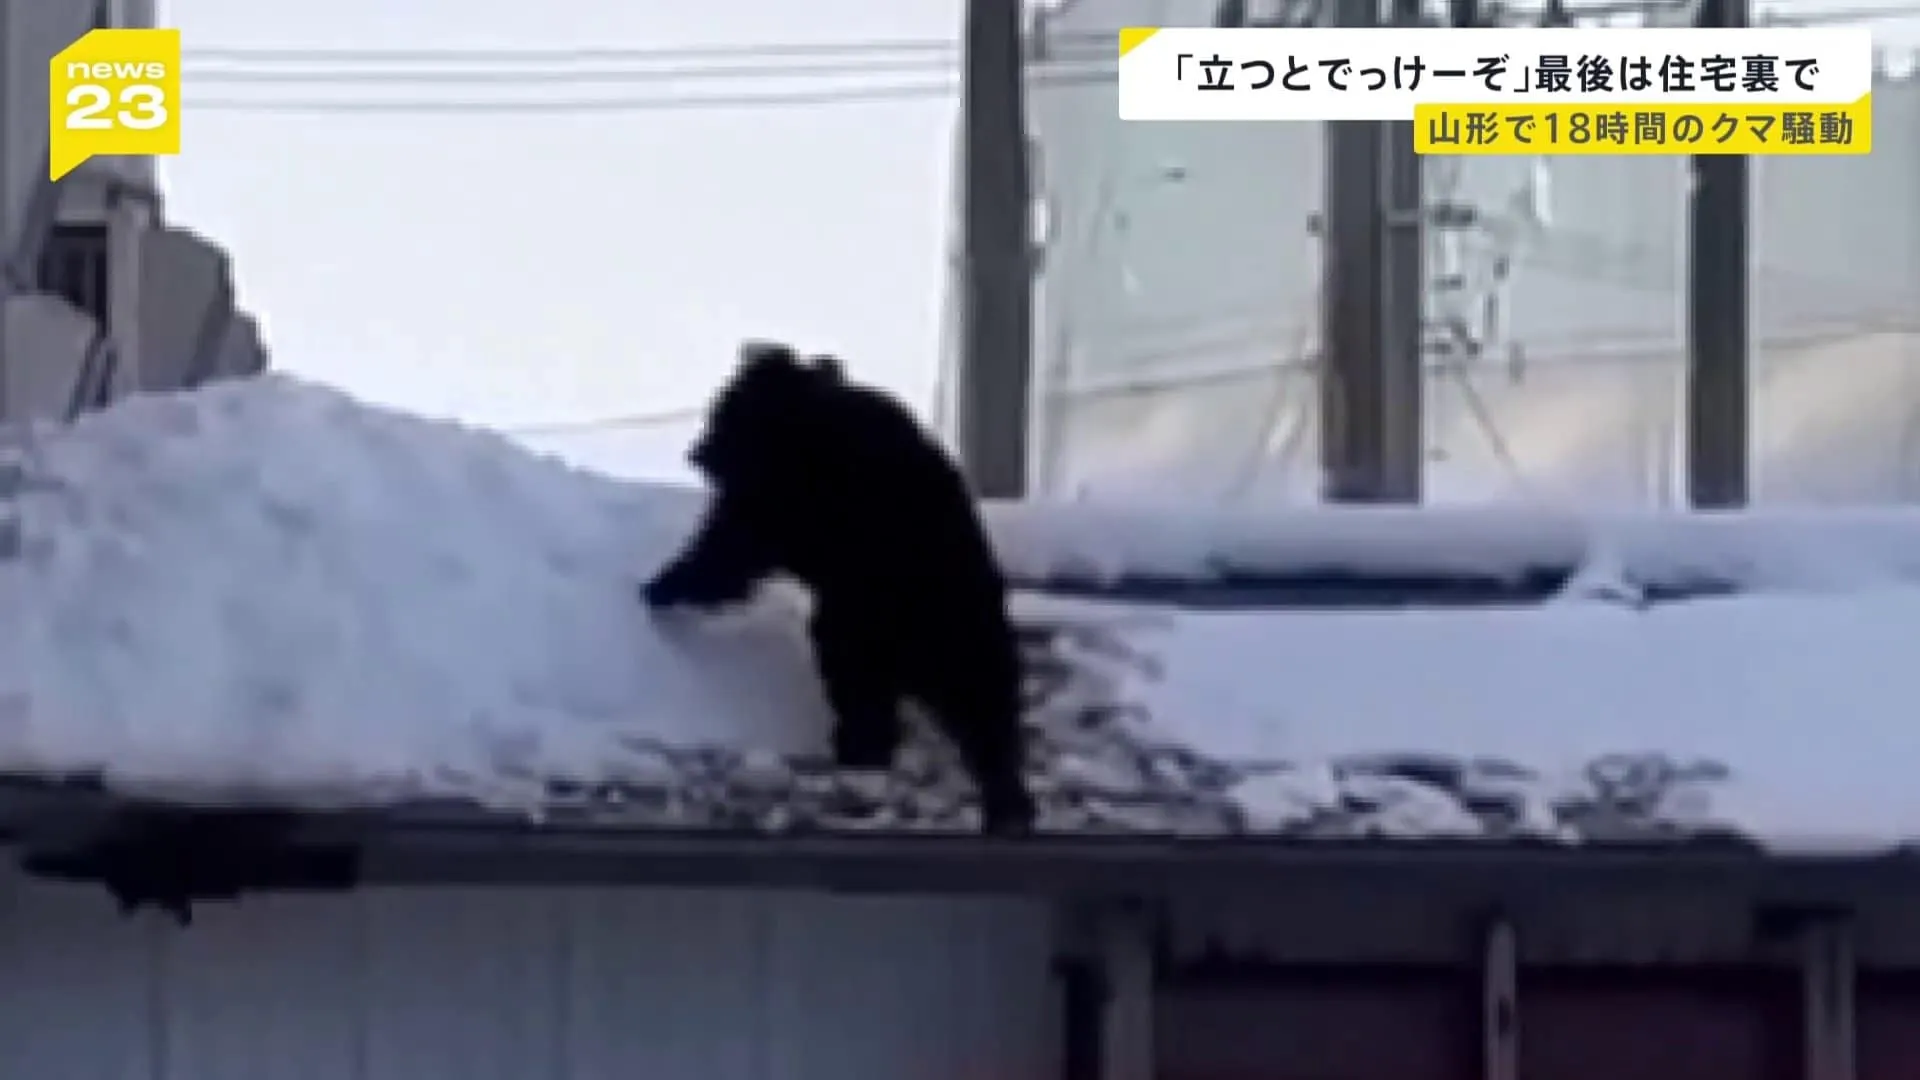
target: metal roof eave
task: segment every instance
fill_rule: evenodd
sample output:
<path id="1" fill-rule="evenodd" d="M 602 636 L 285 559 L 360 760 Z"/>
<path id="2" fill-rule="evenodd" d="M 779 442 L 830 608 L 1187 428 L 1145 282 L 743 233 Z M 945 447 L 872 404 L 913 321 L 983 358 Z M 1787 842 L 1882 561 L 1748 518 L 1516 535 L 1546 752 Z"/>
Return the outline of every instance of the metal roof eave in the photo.
<path id="1" fill-rule="evenodd" d="M 1920 899 L 1920 857 L 1904 852 L 1870 855 L 1778 855 L 1750 845 L 1715 842 L 1575 846 L 1478 840 L 1355 841 L 1042 835 L 1011 841 L 984 837 L 893 833 L 784 835 L 558 828 L 478 828 L 394 821 L 360 837 L 366 880 L 402 884 L 573 884 L 738 887 L 884 893 L 981 894 L 1059 898 L 1123 897 L 1162 900 L 1304 888 L 1426 890 L 1436 894 L 1483 893 L 1512 898 L 1561 895 L 1568 889 L 1738 890 L 1781 904 L 1831 904 L 1871 894 L 1896 893 Z M 337 824 L 313 821 L 314 842 L 343 839 Z"/>
<path id="2" fill-rule="evenodd" d="M 1065 899 L 1117 897 L 1162 900 L 1307 888 L 1418 890 L 1519 899 L 1588 889 L 1737 891 L 1780 904 L 1838 904 L 1874 895 L 1920 900 L 1920 850 L 1899 845 L 1825 853 L 1777 852 L 1735 837 L 1719 836 L 1627 843 L 1567 843 L 1479 838 L 1347 839 L 1044 833 L 1020 839 L 905 831 L 765 833 L 714 829 L 676 830 L 588 820 L 538 822 L 460 805 L 291 813 L 287 844 L 358 850 L 363 885 L 725 887 L 903 894 L 975 894 Z M 151 806 L 178 814 L 180 807 L 130 801 L 89 786 L 0 780 L 0 831 L 19 849 L 44 848 L 100 830 L 117 816 Z"/>

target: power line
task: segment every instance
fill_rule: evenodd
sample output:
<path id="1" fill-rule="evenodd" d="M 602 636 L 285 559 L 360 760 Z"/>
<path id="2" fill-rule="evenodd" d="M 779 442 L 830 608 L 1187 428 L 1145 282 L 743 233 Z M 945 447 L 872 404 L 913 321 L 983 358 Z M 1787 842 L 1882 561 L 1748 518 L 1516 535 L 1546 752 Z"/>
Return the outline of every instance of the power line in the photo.
<path id="1" fill-rule="evenodd" d="M 652 67 L 450 69 L 446 68 L 242 69 L 188 67 L 183 76 L 188 86 L 207 84 L 375 84 L 380 83 L 430 85 L 674 82 L 687 80 L 833 78 L 879 74 L 948 74 L 958 72 L 958 56 L 942 57 L 885 57 L 827 62 L 769 63 Z M 1111 68 L 1113 59 L 1105 53 L 1058 57 L 1032 63 L 1028 70 L 1041 75 L 1073 70 L 1090 62 Z"/>
<path id="2" fill-rule="evenodd" d="M 326 100 L 312 99 L 262 100 L 187 97 L 183 103 L 194 110 L 282 115 L 387 114 L 567 114 L 718 109 L 760 109 L 821 106 L 945 97 L 958 92 L 952 84 L 932 84 L 924 86 L 889 86 L 805 92 L 686 96 L 672 95 L 578 99 L 473 101 L 469 100 Z"/>
<path id="3" fill-rule="evenodd" d="M 1140 351 L 1110 353 L 1099 375 L 1063 383 L 1050 390 L 1060 400 L 1073 404 L 1103 398 L 1162 394 L 1197 385 L 1310 374 L 1317 370 L 1315 357 L 1305 343 L 1301 323 L 1253 325 L 1227 330 L 1232 319 L 1191 320 L 1193 330 L 1217 332 Z M 497 427 L 502 434 L 530 438 L 603 434 L 695 423 L 706 415 L 705 405 L 653 411 Z M 1547 358 L 1535 357 L 1535 366 L 1581 370 L 1611 369 L 1676 362 L 1676 343 L 1651 339 L 1623 354 L 1580 352 L 1580 344 L 1609 348 L 1609 342 L 1583 339 L 1551 342 Z M 1453 374 L 1451 365 L 1427 364 L 1428 376 Z M 1275 342 L 1293 338 L 1292 346 L 1270 353 Z M 1224 356 L 1226 363 L 1191 363 Z M 1572 350 L 1564 360 L 1550 358 L 1562 350 Z M 1170 360 L 1189 363 L 1163 366 Z"/>
<path id="4" fill-rule="evenodd" d="M 901 73 L 954 69 L 960 58 L 959 42 L 951 37 L 673 47 L 451 48 L 393 49 L 357 48 L 201 47 L 183 50 L 193 82 L 242 84 L 391 82 L 404 84 L 517 82 L 534 83 L 603 82 Z M 1920 14 L 1918 4 L 1817 12 L 1771 13 L 1758 20 L 1765 25 L 1816 25 L 1896 19 Z M 1047 45 L 1085 48 L 1060 60 L 1109 60 L 1114 58 L 1114 33 L 1071 31 L 1048 34 Z M 680 64 L 678 68 L 650 70 L 518 71 L 461 71 L 461 65 L 560 66 L 592 64 Z M 343 65 L 373 69 L 360 71 L 286 71 L 283 66 Z M 234 70 L 229 67 L 206 67 L 200 62 L 256 68 L 281 66 L 284 70 Z M 450 71 L 390 70 L 411 65 L 446 66 Z M 687 61 L 748 61 L 688 69 Z M 1032 66 L 1046 66 L 1052 59 L 1033 59 Z M 1621 7 L 1639 10 L 1639 0 Z M 811 64 L 774 61 L 814 60 Z"/>
<path id="5" fill-rule="evenodd" d="M 1801 10 L 1783 5 L 1775 9 L 1756 12 L 1753 24 L 1760 27 L 1823 26 L 1839 23 L 1859 23 L 1903 19 L 1920 16 L 1920 4 L 1902 4 L 1896 6 L 1862 7 L 1816 11 Z"/>
<path id="6" fill-rule="evenodd" d="M 549 114 L 811 107 L 943 97 L 958 94 L 959 43 L 949 38 L 659 48 L 481 49 L 325 49 L 199 48 L 187 50 L 187 86 L 407 85 L 435 86 L 675 83 L 712 80 L 796 79 L 816 81 L 816 86 L 694 95 L 675 92 L 578 98 L 444 98 L 195 96 L 190 88 L 186 103 L 197 110 L 266 114 Z M 1113 80 L 1112 34 L 1067 35 L 1065 41 L 1099 42 L 1104 48 L 1081 56 L 1061 56 L 1034 63 L 1035 81 L 1042 85 L 1095 85 Z M 927 81 L 875 81 L 858 76 L 921 74 L 935 77 Z M 550 66 L 600 62 L 599 69 L 554 70 Z M 491 65 L 490 69 L 462 70 L 447 64 Z M 318 70 L 289 69 L 287 65 L 332 65 Z M 609 64 L 666 64 L 658 67 L 605 67 Z M 840 85 L 817 86 L 818 81 L 845 79 Z M 205 61 L 242 67 L 199 67 Z M 736 62 L 689 66 L 695 60 Z"/>
<path id="7" fill-rule="evenodd" d="M 583 113 L 810 107 L 948 97 L 959 94 L 958 82 L 947 80 L 941 82 L 847 86 L 817 90 L 798 90 L 727 94 L 622 96 L 576 99 L 500 99 L 492 100 L 442 99 L 302 99 L 187 97 L 182 104 L 195 110 L 271 114 L 428 114 Z M 1110 70 L 1045 74 L 1035 79 L 1042 86 L 1090 86 L 1114 83 L 1115 73 Z"/>
<path id="8" fill-rule="evenodd" d="M 506 426 L 496 429 L 505 434 L 520 437 L 540 437 L 591 434 L 669 426 L 698 421 L 706 414 L 705 406 L 689 406 L 680 408 L 655 412 L 607 416 L 533 424 Z"/>
<path id="9" fill-rule="evenodd" d="M 319 70 L 244 70 L 187 68 L 183 75 L 188 85 L 224 83 L 236 84 L 345 83 L 445 84 L 643 82 L 718 79 L 841 77 L 853 75 L 943 73 L 957 70 L 957 58 L 927 57 L 885 57 L 850 61 L 783 63 L 756 63 L 646 68 L 505 69 L 393 69 L 358 68 Z"/>
<path id="10" fill-rule="evenodd" d="M 502 426 L 495 429 L 506 435 L 533 438 L 598 434 L 669 426 L 697 422 L 707 414 L 706 406 L 700 405 L 649 412 L 611 415 L 540 423 Z M 1116 358 L 1115 367 L 1124 368 L 1130 364 L 1150 364 L 1157 361 L 1195 357 L 1247 346 L 1255 346 L 1271 341 L 1277 331 L 1261 327 L 1178 346 L 1172 346 Z M 1204 320 L 1192 320 L 1194 328 L 1205 329 L 1208 325 Z M 1068 398 L 1086 396 L 1084 392 L 1070 392 Z M 1292 370 L 1291 364 L 1277 370 Z"/>
<path id="11" fill-rule="evenodd" d="M 604 63 L 654 63 L 708 60 L 763 60 L 873 57 L 877 54 L 905 54 L 927 59 L 958 59 L 961 44 L 954 38 L 911 38 L 816 42 L 783 42 L 697 46 L 521 48 L 454 47 L 434 48 L 330 48 L 247 46 L 199 46 L 183 49 L 183 59 L 191 65 L 198 61 L 247 64 L 442 65 L 562 65 Z M 1825 25 L 1907 18 L 1920 15 L 1920 4 L 1907 3 L 1884 6 L 1864 6 L 1826 11 L 1801 11 L 1783 6 L 1758 14 L 1759 25 Z M 1114 33 L 1089 31 L 1053 31 L 1046 36 L 1048 47 L 1082 45 L 1098 49 L 1101 57 L 1117 44 Z M 1644 9 L 1642 0 L 1583 8 L 1582 15 Z"/>
<path id="12" fill-rule="evenodd" d="M 1162 392 L 1189 383 L 1311 372 L 1313 363 L 1306 346 L 1297 342 L 1279 363 L 1264 357 L 1256 361 L 1237 359 L 1251 350 L 1264 350 L 1277 340 L 1303 334 L 1302 325 L 1312 321 L 1310 305 L 1281 305 L 1278 311 L 1301 311 L 1299 319 L 1274 319 L 1275 306 L 1262 298 L 1250 296 L 1227 303 L 1204 315 L 1174 315 L 1128 323 L 1127 334 L 1160 338 L 1143 349 L 1117 349 L 1107 355 L 1100 376 L 1064 383 L 1054 389 L 1062 399 L 1072 401 L 1134 393 Z M 530 437 L 594 434 L 695 422 L 704 415 L 704 406 L 689 406 L 655 412 L 597 417 L 503 428 L 507 434 Z M 1579 248 L 1581 258 L 1547 268 L 1554 272 L 1590 281 L 1614 284 L 1635 283 L 1643 268 L 1596 249 Z M 1577 368 L 1609 368 L 1646 362 L 1667 363 L 1666 342 L 1649 341 L 1647 357 L 1574 354 L 1562 362 Z M 1875 311 L 1863 309 L 1835 318 L 1858 320 L 1865 326 L 1876 325 Z M 1846 284 L 1836 279 L 1798 278 L 1807 287 Z M 1223 356 L 1236 359 L 1225 365 L 1203 363 Z M 1549 351 L 1572 347 L 1571 342 L 1558 342 Z M 1673 291 L 1678 283 L 1652 286 Z M 1765 276 L 1771 268 L 1761 266 L 1755 273 Z M 1594 234 L 1572 233 L 1584 241 Z"/>
<path id="13" fill-rule="evenodd" d="M 342 48 L 199 47 L 183 49 L 183 59 L 275 63 L 389 64 L 448 63 L 562 64 L 604 62 L 647 62 L 750 58 L 766 59 L 906 53 L 959 54 L 960 43 L 953 38 L 879 39 L 832 42 L 782 43 L 673 47 L 472 48 L 394 49 Z M 1111 46 L 1118 45 L 1114 33 L 1070 33 L 1050 37 L 1049 42 L 1096 42 Z"/>
<path id="14" fill-rule="evenodd" d="M 534 438 L 607 433 L 669 426 L 700 421 L 707 413 L 706 405 L 695 405 L 649 412 L 601 416 L 530 424 L 508 425 L 497 428 L 501 433 L 513 436 Z M 1144 360 L 1172 359 L 1219 350 L 1225 347 L 1256 344 L 1268 339 L 1271 334 L 1243 332 L 1234 336 L 1209 340 L 1182 349 L 1176 347 L 1128 358 L 1126 362 L 1140 363 Z M 1204 328 L 1205 324 L 1196 319 L 1195 326 Z"/>

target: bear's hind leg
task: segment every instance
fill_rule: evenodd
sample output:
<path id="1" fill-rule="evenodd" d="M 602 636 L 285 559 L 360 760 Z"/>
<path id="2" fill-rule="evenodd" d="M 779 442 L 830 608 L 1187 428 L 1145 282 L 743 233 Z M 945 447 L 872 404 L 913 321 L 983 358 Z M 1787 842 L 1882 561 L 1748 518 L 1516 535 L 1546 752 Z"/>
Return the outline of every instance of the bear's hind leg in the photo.
<path id="1" fill-rule="evenodd" d="M 960 735 L 955 741 L 979 791 L 983 832 L 1000 835 L 1012 835 L 1030 832 L 1034 824 L 1036 809 L 1026 782 L 1024 740 L 1017 734 L 1012 738 L 996 737 L 985 731 L 976 730 Z"/>
<path id="2" fill-rule="evenodd" d="M 904 737 L 901 710 L 902 700 L 896 665 L 890 662 L 888 648 L 827 610 L 815 614 L 811 633 L 819 672 L 828 702 L 836 717 L 831 743 L 836 763 L 843 768 L 863 770 L 891 769 Z"/>
<path id="3" fill-rule="evenodd" d="M 1003 835 L 1025 833 L 1033 828 L 1036 811 L 1026 780 L 1027 735 L 1021 703 L 1017 663 L 968 671 L 959 666 L 944 667 L 916 688 L 915 699 L 931 714 L 958 751 L 977 789 L 981 808 L 983 832 Z"/>

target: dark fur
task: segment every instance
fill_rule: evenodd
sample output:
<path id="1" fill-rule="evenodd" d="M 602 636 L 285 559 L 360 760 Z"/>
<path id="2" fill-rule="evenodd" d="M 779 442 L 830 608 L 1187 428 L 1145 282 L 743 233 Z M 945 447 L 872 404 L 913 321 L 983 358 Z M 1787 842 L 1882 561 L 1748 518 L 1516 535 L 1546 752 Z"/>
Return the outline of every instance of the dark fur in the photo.
<path id="1" fill-rule="evenodd" d="M 985 828 L 1002 833 L 1030 829 L 1034 809 L 1025 783 L 1020 661 L 1003 579 L 970 489 L 948 454 L 899 402 L 879 391 L 847 382 L 832 358 L 802 359 L 785 346 L 743 346 L 739 370 L 712 403 L 706 428 L 688 456 L 714 489 L 707 515 L 688 547 L 644 588 L 652 606 L 725 604 L 743 599 L 768 575 L 782 571 L 810 587 L 815 604 L 811 633 L 821 678 L 837 718 L 833 747 L 838 763 L 853 769 L 890 766 L 902 741 L 900 704 L 911 699 L 928 712 L 955 743 L 980 791 Z"/>

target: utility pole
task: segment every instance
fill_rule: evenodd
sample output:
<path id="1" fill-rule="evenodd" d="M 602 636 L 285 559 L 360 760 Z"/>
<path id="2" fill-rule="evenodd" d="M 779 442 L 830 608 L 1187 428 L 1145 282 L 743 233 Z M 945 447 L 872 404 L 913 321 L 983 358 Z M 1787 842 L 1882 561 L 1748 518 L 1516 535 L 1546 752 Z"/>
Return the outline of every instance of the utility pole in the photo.
<path id="1" fill-rule="evenodd" d="M 963 236 L 959 368 L 954 386 L 957 441 L 962 465 L 981 497 L 1021 498 L 1027 491 L 1032 357 L 1032 198 L 1024 87 L 1024 5 L 1021 0 L 968 0 L 965 19 L 963 90 Z"/>
<path id="2" fill-rule="evenodd" d="M 1382 122 L 1384 187 L 1382 331 L 1381 335 L 1382 459 L 1382 499 L 1416 504 L 1422 501 L 1426 450 L 1424 404 L 1428 280 L 1425 256 L 1427 219 L 1424 192 L 1424 162 L 1416 153 L 1413 121 Z M 1392 0 L 1393 25 L 1406 27 L 1419 26 L 1422 20 L 1422 0 Z"/>
<path id="3" fill-rule="evenodd" d="M 1321 380 L 1321 442 L 1326 502 L 1417 503 L 1421 498 L 1423 450 L 1422 384 L 1425 283 L 1420 163 L 1414 153 L 1410 123 L 1335 120 L 1326 124 Z M 1336 26 L 1361 28 L 1380 25 L 1377 0 L 1332 0 Z M 1417 5 L 1395 0 L 1395 20 L 1417 14 Z"/>
<path id="4" fill-rule="evenodd" d="M 1688 345 L 1686 435 L 1689 501 L 1694 509 L 1731 509 L 1746 506 L 1750 497 L 1750 423 L 1749 290 L 1750 198 L 1749 167 L 1746 155 L 1702 155 L 1690 157 L 1689 254 L 1687 312 Z M 1697 0 L 1696 24 L 1704 28 L 1734 28 L 1748 26 L 1749 0 Z"/>

